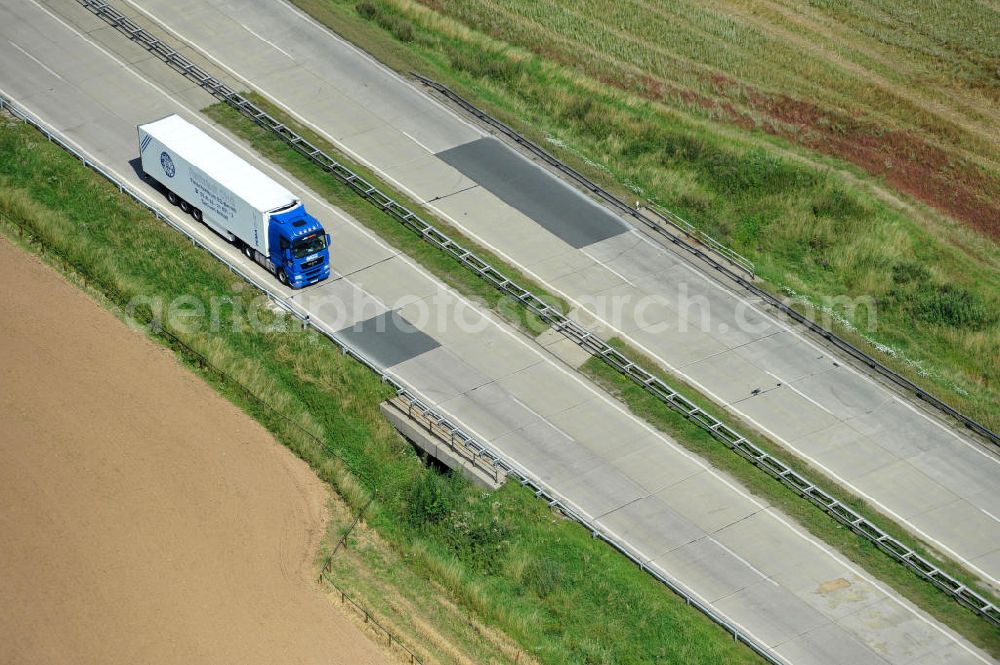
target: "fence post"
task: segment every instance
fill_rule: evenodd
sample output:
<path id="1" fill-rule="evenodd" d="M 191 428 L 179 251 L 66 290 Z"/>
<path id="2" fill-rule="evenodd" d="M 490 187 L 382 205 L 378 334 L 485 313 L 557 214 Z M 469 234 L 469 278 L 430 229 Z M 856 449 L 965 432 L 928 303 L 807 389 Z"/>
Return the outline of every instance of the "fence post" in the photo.
<path id="1" fill-rule="evenodd" d="M 332 562 L 333 557 L 344 543 L 349 535 L 361 520 L 364 513 L 368 507 L 372 502 L 377 494 L 377 490 L 374 490 L 366 503 L 361 509 L 353 522 L 340 539 L 331 553 L 327 561 Z"/>

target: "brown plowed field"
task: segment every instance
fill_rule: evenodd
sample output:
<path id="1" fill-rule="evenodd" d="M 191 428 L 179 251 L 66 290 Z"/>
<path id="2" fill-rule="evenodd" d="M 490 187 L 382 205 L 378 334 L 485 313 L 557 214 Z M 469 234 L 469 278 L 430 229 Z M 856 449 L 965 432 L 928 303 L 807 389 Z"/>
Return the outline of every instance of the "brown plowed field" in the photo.
<path id="1" fill-rule="evenodd" d="M 381 652 L 327 601 L 311 581 L 314 551 L 323 529 L 326 494 L 320 481 L 262 428 L 183 368 L 171 354 L 127 327 L 33 257 L 0 239 L 0 609 L 0 663 L 54 663 L 359 664 L 387 662 Z"/>

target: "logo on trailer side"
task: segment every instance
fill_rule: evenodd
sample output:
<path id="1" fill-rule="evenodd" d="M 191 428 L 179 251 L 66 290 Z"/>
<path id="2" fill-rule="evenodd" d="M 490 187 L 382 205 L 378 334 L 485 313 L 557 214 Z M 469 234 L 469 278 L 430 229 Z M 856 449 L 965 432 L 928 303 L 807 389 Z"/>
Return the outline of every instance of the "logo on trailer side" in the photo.
<path id="1" fill-rule="evenodd" d="M 173 162 L 169 155 L 165 151 L 161 153 L 160 160 L 161 165 L 164 171 L 167 176 L 172 178 L 175 174 L 176 170 Z"/>

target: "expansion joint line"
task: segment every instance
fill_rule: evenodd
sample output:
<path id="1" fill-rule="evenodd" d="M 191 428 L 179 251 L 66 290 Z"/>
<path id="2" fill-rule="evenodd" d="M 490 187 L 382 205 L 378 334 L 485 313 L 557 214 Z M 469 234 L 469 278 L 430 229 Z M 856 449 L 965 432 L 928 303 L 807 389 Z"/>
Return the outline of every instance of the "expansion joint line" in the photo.
<path id="1" fill-rule="evenodd" d="M 82 5 L 134 42 L 139 44 L 175 70 L 262 127 L 277 135 L 288 145 L 426 241 L 451 255 L 502 292 L 514 298 L 530 311 L 595 356 L 627 377 L 669 407 L 679 412 L 743 458 L 822 510 L 856 534 L 874 544 L 877 548 L 992 624 L 1000 627 L 1000 610 L 984 597 L 941 570 L 910 547 L 888 534 L 782 461 L 759 448 L 746 437 L 699 408 L 695 402 L 637 364 L 599 337 L 584 328 L 435 227 L 273 117 L 269 113 L 199 67 L 103 0 L 76 0 Z M 771 651 L 745 636 L 711 608 L 691 599 L 681 586 L 638 562 L 645 571 L 650 572 L 759 653 L 775 663 Z M 320 330 L 344 350 L 377 373 L 396 388 L 398 394 L 431 411 L 394 379 L 388 376 L 361 353 L 348 346 L 332 332 Z M 535 488 L 538 495 L 550 495 L 504 460 L 510 474 Z M 550 496 L 551 502 L 594 531 L 590 521 Z M 609 537 L 601 537 L 634 560 L 626 546 Z M 462 439 L 485 452 L 488 448 L 463 432 Z M 309 317 L 285 305 L 301 319 Z M 461 430 L 440 416 L 436 416 L 457 431 Z M 500 457 L 490 451 L 489 455 L 499 461 Z"/>

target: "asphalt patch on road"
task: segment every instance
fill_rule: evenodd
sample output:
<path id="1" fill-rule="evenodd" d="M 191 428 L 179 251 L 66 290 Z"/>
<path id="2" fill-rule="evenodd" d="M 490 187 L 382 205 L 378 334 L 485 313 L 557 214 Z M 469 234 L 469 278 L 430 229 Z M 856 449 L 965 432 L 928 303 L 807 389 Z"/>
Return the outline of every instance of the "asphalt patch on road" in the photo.
<path id="1" fill-rule="evenodd" d="M 436 156 L 573 247 L 580 248 L 626 232 L 628 228 L 620 219 L 585 196 L 494 138 L 486 137 L 440 152 Z"/>
<path id="2" fill-rule="evenodd" d="M 441 346 L 434 338 L 420 331 L 402 317 L 397 311 L 393 310 L 356 323 L 337 332 L 337 336 L 344 340 L 382 368 L 387 368 L 411 359 Z"/>

